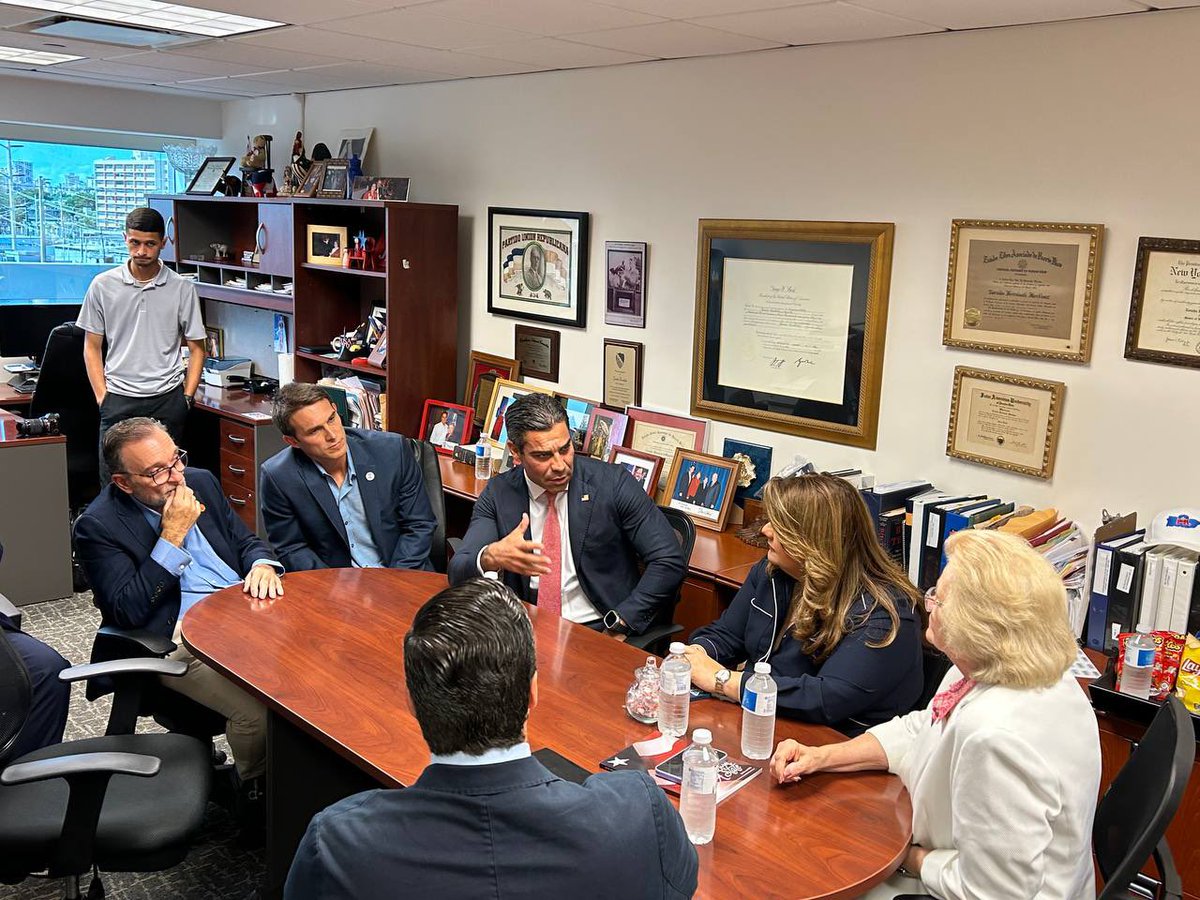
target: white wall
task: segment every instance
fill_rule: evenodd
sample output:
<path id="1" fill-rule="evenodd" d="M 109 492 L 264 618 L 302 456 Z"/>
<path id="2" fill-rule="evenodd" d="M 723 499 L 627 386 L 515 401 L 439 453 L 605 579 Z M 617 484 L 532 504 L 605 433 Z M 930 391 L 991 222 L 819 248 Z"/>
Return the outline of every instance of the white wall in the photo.
<path id="1" fill-rule="evenodd" d="M 304 113 L 306 141 L 332 140 L 340 128 L 375 126 L 368 168 L 380 174 L 413 176 L 413 199 L 460 205 L 461 374 L 469 347 L 511 355 L 514 321 L 486 314 L 486 210 L 489 205 L 586 210 L 592 217 L 588 329 L 563 329 L 561 391 L 598 397 L 603 335 L 646 342 L 645 405 L 686 412 L 690 395 L 697 219 L 704 217 L 891 221 L 897 226 L 877 452 L 871 452 L 713 423 L 707 449 L 719 453 L 726 435 L 774 444 L 776 466 L 803 452 L 825 468 L 856 464 L 886 481 L 921 475 L 946 488 L 988 491 L 1036 504 L 1053 503 L 1087 524 L 1098 520 L 1100 507 L 1148 514 L 1180 500 L 1200 501 L 1193 463 L 1200 440 L 1200 371 L 1126 361 L 1121 357 L 1138 236 L 1200 238 L 1195 160 L 1200 128 L 1189 90 L 1196 82 L 1200 11 L 1186 10 L 1045 26 L 983 31 L 568 72 L 309 95 Z M 1086 366 L 943 348 L 941 338 L 950 219 L 956 217 L 1105 223 L 1106 227 L 1092 361 Z M 944 451 L 953 368 L 956 363 L 1064 381 L 1067 387 L 1056 472 L 1049 483 L 947 458 Z M 641 240 L 650 243 L 646 331 L 603 325 L 602 251 L 605 240 Z M 226 112 L 227 141 L 254 130 Z"/>

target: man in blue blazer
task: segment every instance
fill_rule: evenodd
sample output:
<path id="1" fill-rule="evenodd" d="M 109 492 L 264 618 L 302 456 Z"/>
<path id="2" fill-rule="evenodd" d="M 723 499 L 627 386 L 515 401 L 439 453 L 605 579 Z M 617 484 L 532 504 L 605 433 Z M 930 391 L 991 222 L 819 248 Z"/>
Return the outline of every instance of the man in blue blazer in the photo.
<path id="1" fill-rule="evenodd" d="M 509 449 L 520 466 L 490 480 L 475 505 L 467 532 L 447 571 L 451 583 L 456 585 L 494 570 L 521 599 L 622 639 L 644 632 L 649 626 L 669 621 L 686 566 L 677 537 L 662 512 L 626 468 L 575 454 L 564 408 L 551 394 L 531 393 L 512 403 L 506 414 Z M 639 559 L 646 569 L 639 575 Z"/>
<path id="2" fill-rule="evenodd" d="M 421 472 L 402 435 L 343 427 L 337 411 L 325 392 L 318 385 L 295 383 L 282 387 L 275 398 L 273 418 L 289 446 L 262 465 L 260 477 L 260 503 L 268 536 L 288 571 L 358 566 L 430 570 L 431 541 L 437 524 L 425 490 Z"/>
<path id="3" fill-rule="evenodd" d="M 163 679 L 162 684 L 226 716 L 228 737 L 238 771 L 251 795 L 265 768 L 266 715 L 263 707 L 216 671 L 192 656 L 179 637 L 180 622 L 190 608 L 215 590 L 241 583 L 251 604 L 271 603 L 284 594 L 278 564 L 271 549 L 246 527 L 227 502 L 214 475 L 202 469 L 186 468 L 187 458 L 158 421 L 138 416 L 113 425 L 104 435 L 103 450 L 112 481 L 88 507 L 75 525 L 76 553 L 93 588 L 93 601 L 102 614 L 102 624 L 128 629 L 146 629 L 179 645 L 167 658 L 183 660 L 188 666 L 185 676 Z"/>
<path id="4" fill-rule="evenodd" d="M 404 669 L 409 703 L 432 754 L 431 763 L 409 788 L 367 791 L 341 800 L 313 818 L 296 853 L 284 890 L 284 900 L 379 900 L 401 896 L 458 900 L 525 898 L 621 898 L 625 900 L 692 897 L 697 885 L 698 859 L 676 810 L 645 772 L 597 773 L 579 784 L 561 780 L 533 757 L 526 739 L 526 720 L 538 697 L 535 644 L 528 613 L 512 592 L 495 580 L 478 579 L 441 591 L 419 610 L 404 641 Z"/>

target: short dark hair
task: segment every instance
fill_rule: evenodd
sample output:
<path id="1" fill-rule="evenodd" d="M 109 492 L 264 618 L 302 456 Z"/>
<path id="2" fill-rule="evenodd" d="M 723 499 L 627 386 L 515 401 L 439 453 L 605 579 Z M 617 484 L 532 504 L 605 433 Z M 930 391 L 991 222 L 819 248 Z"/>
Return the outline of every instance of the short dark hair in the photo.
<path id="1" fill-rule="evenodd" d="M 127 215 L 125 221 L 125 232 L 135 231 L 155 233 L 161 237 L 165 235 L 165 225 L 162 215 L 155 209 L 148 207 L 139 207 L 131 210 Z"/>
<path id="2" fill-rule="evenodd" d="M 560 401 L 552 395 L 538 392 L 533 392 L 514 400 L 508 407 L 504 417 L 506 425 L 508 438 L 518 450 L 522 449 L 527 433 L 548 431 L 558 424 L 568 422 L 566 410 Z"/>
<path id="3" fill-rule="evenodd" d="M 433 754 L 466 753 L 478 756 L 490 749 L 509 747 L 522 742 L 529 707 L 531 682 L 537 668 L 532 626 L 524 606 L 510 589 L 498 581 L 478 578 L 441 591 L 422 606 L 404 640 L 404 665 L 406 684 L 424 738 Z"/>
<path id="4" fill-rule="evenodd" d="M 272 412 L 273 423 L 283 435 L 293 437 L 295 433 L 291 421 L 292 416 L 301 409 L 322 401 L 332 402 L 327 392 L 320 386 L 309 383 L 292 382 L 279 388 L 274 397 Z"/>
<path id="5" fill-rule="evenodd" d="M 106 469 L 111 473 L 124 472 L 122 457 L 124 447 L 131 443 L 150 437 L 157 431 L 168 432 L 165 427 L 159 420 L 149 417 L 133 417 L 121 421 L 108 428 L 104 434 L 102 444 L 103 457 Z"/>

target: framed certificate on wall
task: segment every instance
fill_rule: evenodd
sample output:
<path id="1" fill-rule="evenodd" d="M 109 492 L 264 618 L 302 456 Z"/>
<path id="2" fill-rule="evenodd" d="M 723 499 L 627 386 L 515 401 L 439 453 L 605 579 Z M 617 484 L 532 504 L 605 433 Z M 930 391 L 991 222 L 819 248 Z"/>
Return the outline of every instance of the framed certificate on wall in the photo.
<path id="1" fill-rule="evenodd" d="M 1139 241 L 1124 356 L 1131 359 L 1200 368 L 1200 241 L 1142 237 Z"/>

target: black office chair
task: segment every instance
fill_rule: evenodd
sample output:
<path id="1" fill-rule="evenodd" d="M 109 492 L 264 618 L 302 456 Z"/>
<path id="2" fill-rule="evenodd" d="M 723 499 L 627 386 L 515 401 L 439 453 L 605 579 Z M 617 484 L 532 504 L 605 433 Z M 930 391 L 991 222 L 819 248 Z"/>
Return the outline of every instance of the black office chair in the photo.
<path id="1" fill-rule="evenodd" d="M 947 656 L 935 647 L 928 645 L 923 645 L 923 687 L 920 695 L 912 709 L 925 709 L 936 694 L 939 686 L 951 666 L 951 662 Z"/>
<path id="2" fill-rule="evenodd" d="M 447 570 L 448 557 L 447 550 L 445 501 L 437 451 L 431 442 L 409 437 L 408 442 L 421 471 L 426 492 L 436 520 L 437 524 L 432 540 L 430 558 L 436 572 L 444 574 Z"/>
<path id="3" fill-rule="evenodd" d="M 1163 704 L 1130 757 L 1113 781 L 1097 807 L 1092 834 L 1093 851 L 1104 886 L 1097 900 L 1113 900 L 1136 896 L 1128 890 L 1135 882 L 1152 896 L 1178 898 L 1182 896 L 1182 884 L 1164 835 L 1182 800 L 1195 758 L 1195 734 L 1189 712 L 1178 698 L 1170 696 Z M 1152 855 L 1159 871 L 1162 888 L 1156 894 L 1153 883 L 1138 873 Z"/>
<path id="4" fill-rule="evenodd" d="M 100 488 L 98 451 L 99 413 L 88 379 L 83 356 L 85 331 L 72 323 L 65 323 L 54 328 L 49 335 L 42 361 L 38 382 L 31 400 L 28 415 L 32 418 L 55 412 L 59 415 L 59 427 L 66 440 L 68 495 L 69 506 L 73 511 L 82 509 L 96 496 Z"/>
<path id="5" fill-rule="evenodd" d="M 630 645 L 662 656 L 669 645 L 670 637 L 682 631 L 683 626 L 674 622 L 674 612 L 681 596 L 678 590 L 673 605 L 661 622 L 653 624 L 642 634 L 630 636 L 626 642 Z M 684 561 L 686 578 L 686 567 L 692 553 L 696 535 L 695 526 L 690 517 L 681 511 L 665 507 L 660 510 L 665 516 L 674 531 L 679 542 Z"/>
<path id="6" fill-rule="evenodd" d="M 16 884 L 33 874 L 64 880 L 64 898 L 79 898 L 79 880 L 88 870 L 121 871 L 159 871 L 180 863 L 202 825 L 209 789 L 209 757 L 202 743 L 178 734 L 133 734 L 134 720 L 117 721 L 118 703 L 114 705 L 107 736 L 52 745 L 14 759 L 8 758 L 30 711 L 31 689 L 27 670 L 6 637 L 0 631 L 0 883 Z M 123 686 L 159 675 L 183 675 L 185 663 L 162 660 L 132 660 L 120 663 L 64 669 L 59 678 L 69 682 L 104 675 L 117 678 Z M 87 896 L 101 896 L 96 878 Z"/>

